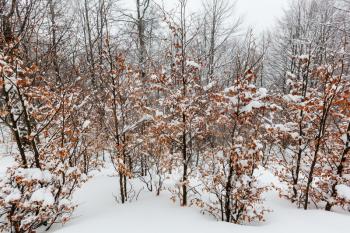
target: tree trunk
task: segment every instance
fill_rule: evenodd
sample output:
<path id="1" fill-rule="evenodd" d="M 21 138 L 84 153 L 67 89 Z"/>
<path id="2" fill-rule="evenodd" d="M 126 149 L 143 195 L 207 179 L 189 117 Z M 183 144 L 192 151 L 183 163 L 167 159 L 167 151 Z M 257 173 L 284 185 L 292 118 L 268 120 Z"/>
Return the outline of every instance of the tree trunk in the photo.
<path id="1" fill-rule="evenodd" d="M 227 222 L 231 222 L 231 197 L 232 185 L 233 169 L 232 158 L 230 154 L 229 167 L 229 172 L 225 188 L 226 193 L 225 194 L 225 204 L 224 208 L 225 212 L 225 221 Z"/>

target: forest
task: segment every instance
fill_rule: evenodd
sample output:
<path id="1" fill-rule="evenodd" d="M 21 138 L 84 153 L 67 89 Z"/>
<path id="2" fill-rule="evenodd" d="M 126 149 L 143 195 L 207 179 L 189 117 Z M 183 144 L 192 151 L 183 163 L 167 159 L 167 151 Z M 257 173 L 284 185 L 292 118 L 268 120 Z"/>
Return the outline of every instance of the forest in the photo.
<path id="1" fill-rule="evenodd" d="M 188 0 L 176 0 L 176 7 L 171 10 L 166 7 L 167 1 L 147 0 L 130 0 L 133 11 L 117 0 L 0 0 L 0 232 L 12 233 L 58 232 L 76 221 L 76 213 L 82 205 L 76 193 L 94 195 L 94 200 L 110 199 L 110 206 L 115 212 L 127 210 L 148 195 L 156 203 L 154 211 L 162 211 L 163 202 L 178 211 L 194 211 L 195 219 L 211 222 L 211 232 L 220 232 L 220 226 L 227 227 L 227 232 L 253 232 L 250 226 L 256 227 L 255 232 L 273 220 L 270 215 L 279 213 L 266 203 L 267 195 L 273 193 L 272 203 L 283 202 L 291 211 L 307 212 L 309 218 L 331 218 L 328 227 L 340 233 L 350 229 L 350 0 L 292 0 L 272 29 L 260 32 L 244 27 L 244 18 L 237 15 L 235 0 L 203 0 L 200 9 L 188 9 Z M 98 186 L 84 192 L 85 185 L 97 184 L 103 173 L 112 191 L 103 197 L 98 195 Z M 188 225 L 182 232 L 204 232 Z M 130 229 L 123 232 L 151 232 L 151 229 Z M 101 232 L 118 232 L 118 228 L 112 228 Z M 343 227 L 335 224 L 336 219 L 342 219 Z M 320 233 L 327 223 L 320 221 Z M 130 227 L 137 222 L 136 218 L 130 220 Z M 71 231 L 62 231 L 69 233 L 78 232 L 77 228 Z M 272 232 L 285 232 L 280 229 Z"/>

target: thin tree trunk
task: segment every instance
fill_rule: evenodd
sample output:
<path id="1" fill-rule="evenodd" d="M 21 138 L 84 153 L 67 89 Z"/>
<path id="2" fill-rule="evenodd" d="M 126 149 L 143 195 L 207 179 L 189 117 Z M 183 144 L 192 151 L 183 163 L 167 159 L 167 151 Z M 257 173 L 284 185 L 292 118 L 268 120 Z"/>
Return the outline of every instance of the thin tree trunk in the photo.
<path id="1" fill-rule="evenodd" d="M 232 158 L 230 154 L 229 167 L 229 172 L 225 188 L 226 193 L 225 194 L 225 204 L 224 208 L 225 212 L 225 221 L 227 222 L 231 222 L 231 197 L 232 185 L 233 169 Z"/>
<path id="2" fill-rule="evenodd" d="M 188 168 L 187 147 L 186 136 L 186 130 L 184 129 L 182 137 L 182 141 L 183 145 L 182 144 L 183 166 L 183 172 L 182 183 L 183 181 L 182 188 L 182 206 L 187 206 L 187 182 L 188 176 L 187 172 Z M 186 117 L 184 112 L 183 115 L 183 122 L 185 128 L 186 121 Z"/>

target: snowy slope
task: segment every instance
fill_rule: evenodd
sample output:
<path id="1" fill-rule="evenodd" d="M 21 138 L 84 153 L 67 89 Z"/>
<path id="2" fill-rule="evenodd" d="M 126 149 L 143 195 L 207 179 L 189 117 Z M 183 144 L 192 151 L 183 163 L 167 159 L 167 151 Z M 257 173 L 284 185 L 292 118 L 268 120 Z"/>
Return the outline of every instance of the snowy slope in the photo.
<path id="1" fill-rule="evenodd" d="M 92 233 L 126 232 L 131 233 L 147 232 L 158 233 L 198 232 L 205 233 L 213 232 L 220 233 L 230 233 L 234 232 L 245 233 L 287 233 L 306 232 L 329 233 L 333 232 L 342 233 L 347 233 L 350 229 L 350 215 L 328 212 L 321 210 L 312 210 L 306 211 L 297 209 L 286 201 L 279 199 L 275 193 L 268 193 L 266 205 L 275 210 L 268 215 L 266 223 L 254 226 L 242 226 L 214 221 L 212 217 L 206 215 L 202 215 L 198 209 L 191 207 L 182 208 L 172 202 L 164 191 L 161 196 L 157 197 L 152 193 L 144 191 L 140 194 L 139 200 L 123 205 L 116 203 L 113 194 L 117 194 L 117 178 L 108 176 L 104 174 L 100 174 L 87 183 L 76 195 L 76 200 L 81 204 L 77 211 L 73 220 L 63 227 L 57 226 L 50 232 L 61 233 L 75 233 L 79 232 Z"/>

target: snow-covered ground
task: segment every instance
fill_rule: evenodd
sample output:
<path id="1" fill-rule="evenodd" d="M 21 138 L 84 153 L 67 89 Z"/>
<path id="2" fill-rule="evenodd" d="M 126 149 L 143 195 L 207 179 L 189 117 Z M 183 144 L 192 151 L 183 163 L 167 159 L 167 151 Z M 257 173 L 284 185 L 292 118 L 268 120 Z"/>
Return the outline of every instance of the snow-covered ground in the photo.
<path id="1" fill-rule="evenodd" d="M 164 192 L 158 197 L 147 191 L 143 191 L 140 195 L 138 200 L 124 205 L 118 204 L 115 200 L 114 196 L 117 192 L 118 181 L 116 177 L 110 177 L 104 171 L 89 181 L 82 189 L 78 191 L 75 197 L 80 205 L 75 213 L 75 217 L 69 223 L 64 226 L 56 226 L 49 232 L 60 233 L 76 233 L 80 232 L 89 233 L 105 233 L 120 232 L 137 233 L 141 232 L 164 233 L 194 232 L 209 233 L 230 233 L 234 232 L 245 233 L 287 233 L 306 232 L 329 233 L 335 232 L 340 233 L 347 233 L 350 229 L 350 215 L 331 212 L 327 212 L 322 210 L 310 210 L 306 211 L 296 208 L 286 201 L 281 199 L 273 192 L 267 194 L 266 200 L 266 205 L 274 211 L 267 215 L 267 222 L 253 226 L 242 226 L 215 221 L 211 216 L 201 214 L 199 210 L 193 207 L 180 207 L 171 201 L 168 194 Z"/>
<path id="2" fill-rule="evenodd" d="M 107 233 L 118 232 L 137 233 L 142 232 L 149 233 L 185 233 L 190 232 L 213 233 L 230 233 L 234 232 L 243 233 L 288 233 L 305 232 L 330 233 L 334 232 L 341 233 L 348 233 L 350 230 L 350 213 L 341 213 L 327 212 L 323 210 L 310 210 L 306 211 L 298 209 L 287 201 L 280 199 L 275 192 L 266 193 L 266 206 L 273 211 L 266 216 L 266 222 L 252 226 L 243 226 L 219 222 L 209 215 L 203 215 L 200 210 L 194 207 L 180 207 L 177 203 L 173 203 L 170 199 L 170 194 L 166 191 L 162 192 L 158 197 L 153 193 L 143 190 L 138 197 L 138 200 L 123 205 L 116 202 L 115 197 L 118 193 L 118 177 L 111 177 L 112 169 L 106 169 L 98 173 L 76 193 L 75 200 L 79 205 L 71 221 L 64 226 L 56 225 L 49 231 L 52 233 L 76 233 L 80 232 L 89 233 Z M 0 176 L 4 173 L 6 169 L 13 161 L 10 156 L 6 156 L 11 149 L 4 145 L 0 145 Z M 261 181 L 277 183 L 277 179 L 270 172 L 261 172 Z M 141 185 L 136 182 L 135 189 Z"/>

